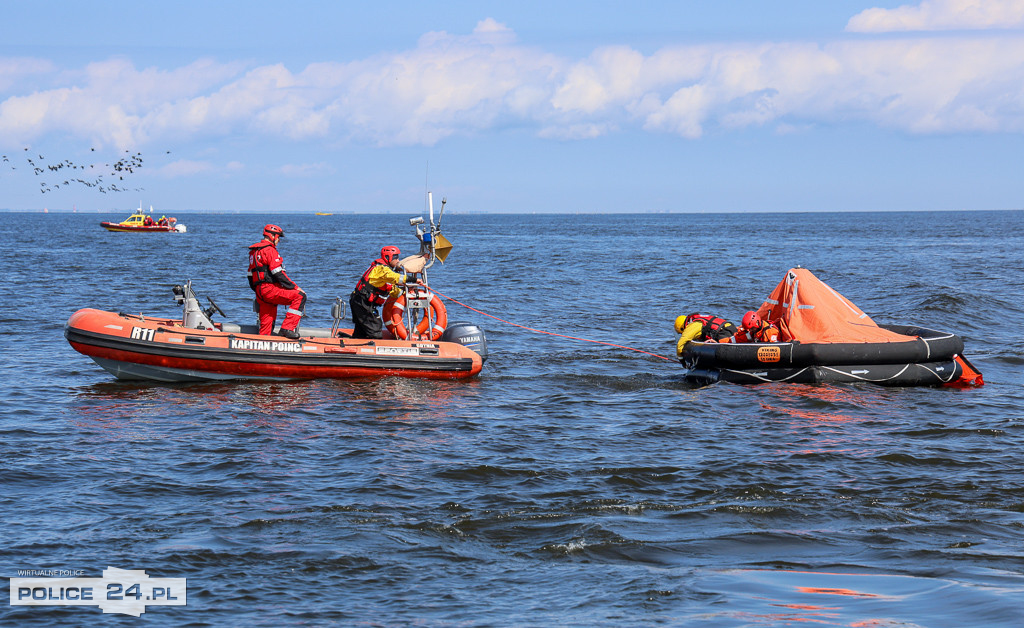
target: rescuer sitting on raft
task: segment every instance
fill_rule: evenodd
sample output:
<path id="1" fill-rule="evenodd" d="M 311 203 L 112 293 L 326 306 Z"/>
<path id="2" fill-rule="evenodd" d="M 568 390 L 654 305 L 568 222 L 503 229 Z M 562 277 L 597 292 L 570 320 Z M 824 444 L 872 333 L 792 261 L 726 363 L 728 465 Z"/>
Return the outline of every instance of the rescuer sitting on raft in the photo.
<path id="1" fill-rule="evenodd" d="M 271 335 L 277 317 L 277 305 L 287 305 L 286 315 L 281 325 L 279 335 L 295 340 L 300 337 L 296 330 L 303 314 L 307 295 L 286 274 L 282 259 L 276 248 L 277 243 L 284 237 L 283 228 L 269 223 L 263 230 L 263 240 L 248 247 L 249 253 L 248 282 L 256 295 L 261 335 Z"/>
<path id="2" fill-rule="evenodd" d="M 725 341 L 737 332 L 737 326 L 721 317 L 705 314 L 693 313 L 686 316 L 679 315 L 675 321 L 675 330 L 682 335 L 677 343 L 677 354 L 681 354 L 685 345 L 692 340 L 704 342 L 710 341 L 714 342 Z"/>
<path id="3" fill-rule="evenodd" d="M 386 246 L 381 249 L 380 258 L 374 260 L 359 281 L 350 296 L 349 302 L 354 324 L 352 338 L 382 339 L 382 319 L 376 307 L 384 304 L 389 296 L 398 296 L 403 286 L 410 283 L 418 283 L 412 274 L 400 274 L 394 270 L 398 265 L 400 250 L 394 246 Z"/>
<path id="4" fill-rule="evenodd" d="M 779 328 L 774 323 L 762 320 L 760 316 L 754 311 L 747 311 L 743 317 L 741 327 L 736 334 L 720 342 L 741 343 L 753 342 L 758 343 L 779 342 L 780 338 Z"/>

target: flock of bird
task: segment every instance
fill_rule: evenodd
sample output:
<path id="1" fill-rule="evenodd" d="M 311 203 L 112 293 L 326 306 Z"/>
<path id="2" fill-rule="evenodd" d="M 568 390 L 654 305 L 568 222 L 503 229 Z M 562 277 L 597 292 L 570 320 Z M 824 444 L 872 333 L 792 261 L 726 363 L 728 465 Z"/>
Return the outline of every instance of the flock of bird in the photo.
<path id="1" fill-rule="evenodd" d="M 135 171 L 143 166 L 142 152 L 133 153 L 126 149 L 125 155 L 115 162 L 102 164 L 94 163 L 85 165 L 77 164 L 67 159 L 57 162 L 48 162 L 44 156 L 37 153 L 24 155 L 26 161 L 36 176 L 42 176 L 45 180 L 40 183 L 40 193 L 45 193 L 74 185 L 81 185 L 97 189 L 100 193 L 134 191 L 141 191 L 142 188 L 125 188 L 125 177 L 130 177 Z M 2 155 L 1 165 L 12 170 L 18 170 L 8 155 Z M 29 153 L 30 148 L 24 148 L 24 153 Z M 95 152 L 96 148 L 91 148 L 90 152 Z"/>

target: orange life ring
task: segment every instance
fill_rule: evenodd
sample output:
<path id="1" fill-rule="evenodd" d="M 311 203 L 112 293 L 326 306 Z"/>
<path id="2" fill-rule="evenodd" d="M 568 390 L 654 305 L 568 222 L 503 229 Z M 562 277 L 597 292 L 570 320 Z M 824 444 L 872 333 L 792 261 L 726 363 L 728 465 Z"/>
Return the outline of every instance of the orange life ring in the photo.
<path id="1" fill-rule="evenodd" d="M 403 293 L 397 297 L 389 297 L 383 306 L 383 318 L 387 329 L 397 338 L 405 340 L 439 340 L 447 327 L 447 313 L 444 304 L 436 294 L 430 292 L 430 312 L 416 325 L 416 333 L 412 339 L 404 324 L 404 313 L 406 305 L 406 294 Z M 430 324 L 433 317 L 433 325 Z"/>

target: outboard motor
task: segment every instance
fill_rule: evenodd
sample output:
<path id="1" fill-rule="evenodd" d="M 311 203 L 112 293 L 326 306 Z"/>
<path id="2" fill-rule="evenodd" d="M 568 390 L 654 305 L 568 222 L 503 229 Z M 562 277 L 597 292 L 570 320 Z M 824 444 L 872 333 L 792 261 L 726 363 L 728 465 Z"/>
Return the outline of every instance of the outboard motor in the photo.
<path id="1" fill-rule="evenodd" d="M 215 329 L 211 317 L 214 311 L 224 314 L 210 299 L 211 307 L 205 310 L 200 305 L 197 297 L 191 287 L 191 280 L 183 286 L 175 285 L 172 289 L 176 303 L 183 306 L 183 319 L 182 323 L 184 327 L 194 329 Z"/>
<path id="2" fill-rule="evenodd" d="M 474 351 L 481 356 L 482 361 L 486 362 L 487 356 L 487 344 L 485 334 L 482 328 L 473 323 L 467 322 L 455 322 L 448 324 L 440 340 L 442 341 L 453 342 L 460 344 Z"/>

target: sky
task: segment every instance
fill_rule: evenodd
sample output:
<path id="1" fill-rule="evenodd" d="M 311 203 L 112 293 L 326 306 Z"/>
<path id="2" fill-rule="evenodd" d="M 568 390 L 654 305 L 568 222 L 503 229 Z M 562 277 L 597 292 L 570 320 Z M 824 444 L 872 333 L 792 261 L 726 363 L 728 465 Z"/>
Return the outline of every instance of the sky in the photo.
<path id="1" fill-rule="evenodd" d="M 406 212 L 422 209 L 426 190 L 447 198 L 450 212 L 773 212 L 1021 209 L 1024 196 L 1024 0 L 922 0 L 911 3 L 844 0 L 623 1 L 269 2 L 264 1 L 86 2 L 38 0 L 4 3 L 0 41 L 0 209 L 114 211 L 152 205 L 159 211 L 330 212 Z"/>

